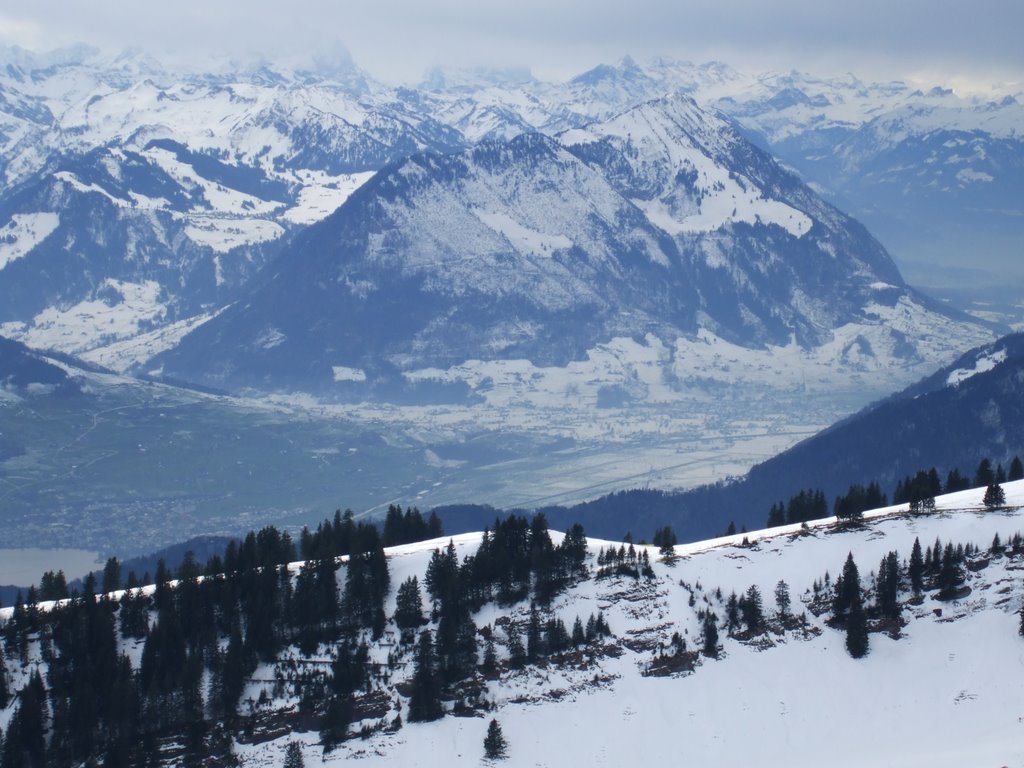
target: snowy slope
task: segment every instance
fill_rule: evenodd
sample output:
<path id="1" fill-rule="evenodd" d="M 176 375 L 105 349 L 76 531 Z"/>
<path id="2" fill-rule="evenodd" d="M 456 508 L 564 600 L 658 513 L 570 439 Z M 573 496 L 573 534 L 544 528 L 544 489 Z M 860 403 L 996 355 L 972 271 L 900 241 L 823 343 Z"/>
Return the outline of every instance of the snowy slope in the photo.
<path id="1" fill-rule="evenodd" d="M 601 765 L 648 764 L 679 759 L 703 765 L 904 765 L 1023 764 L 1024 756 L 1017 734 L 1024 701 L 1015 682 L 1023 642 L 1016 632 L 1022 596 L 1015 573 L 1020 558 L 997 557 L 970 578 L 971 595 L 953 603 L 938 602 L 930 593 L 921 605 L 905 608 L 907 623 L 898 640 L 872 633 L 870 654 L 860 661 L 848 657 L 842 634 L 808 612 L 809 631 L 792 630 L 757 644 L 723 639 L 723 659 L 702 659 L 693 673 L 666 677 L 643 677 L 656 652 L 628 649 L 628 645 L 668 648 L 671 633 L 678 630 L 692 647 L 699 642 L 700 624 L 688 602 L 691 588 L 700 608 L 708 597 L 717 608 L 715 590 L 740 593 L 758 584 L 769 613 L 775 609 L 771 593 L 780 578 L 789 582 L 797 613 L 805 609 L 813 582 L 839 572 L 848 552 L 852 552 L 864 578 L 890 550 L 907 557 L 914 541 L 975 542 L 985 549 L 996 532 L 1004 538 L 1024 525 L 1024 512 L 981 513 L 979 490 L 939 499 L 939 514 L 925 518 L 892 517 L 888 509 L 864 529 L 833 533 L 830 520 L 812 526 L 812 535 L 793 537 L 789 529 L 750 535 L 754 548 L 738 547 L 741 537 L 676 547 L 679 562 L 672 566 L 656 563 L 654 582 L 635 586 L 631 578 L 584 582 L 556 601 L 553 611 L 567 622 L 603 609 L 623 653 L 619 658 L 606 657 L 574 668 L 552 664 L 488 682 L 486 695 L 497 708 L 477 719 L 448 717 L 435 724 L 408 724 L 396 734 L 349 742 L 325 758 L 327 764 L 358 758 L 373 764 L 479 765 L 488 719 L 497 718 L 509 743 L 510 765 Z M 273 743 L 238 749 L 247 765 L 272 765 L 292 737 L 303 743 L 307 761 L 322 756 L 314 734 L 292 734 Z M 424 546 L 408 546 L 391 554 L 392 583 L 425 571 Z M 1024 483 L 1006 485 L 1011 504 L 1024 504 Z M 455 539 L 460 555 L 472 553 L 476 535 Z M 475 618 L 479 626 L 492 622 L 503 612 L 488 607 Z M 604 543 L 591 541 L 592 552 Z"/>
<path id="2" fill-rule="evenodd" d="M 498 719 L 509 745 L 509 765 L 623 765 L 685 760 L 700 765 L 839 765 L 960 766 L 966 764 L 1018 766 L 1024 764 L 1019 732 L 1024 703 L 1017 680 L 1022 666 L 1018 613 L 1024 603 L 1019 581 L 1022 554 L 987 554 L 988 545 L 998 533 L 1004 542 L 1024 527 L 1024 481 L 1006 484 L 1008 509 L 984 512 L 979 489 L 939 498 L 935 514 L 909 517 L 904 507 L 869 512 L 863 525 L 838 529 L 833 519 L 675 547 L 675 562 L 663 562 L 655 548 L 646 549 L 655 570 L 652 580 L 621 576 L 584 579 L 556 598 L 548 613 L 567 622 L 602 611 L 613 634 L 601 644 L 518 671 L 501 666 L 499 675 L 479 680 L 492 709 L 424 724 L 406 723 L 395 733 L 382 732 L 377 718 L 352 724 L 350 733 L 366 725 L 371 732 L 324 755 L 315 732 L 269 730 L 269 741 L 236 742 L 235 751 L 245 766 L 281 765 L 287 743 L 299 741 L 307 763 L 340 764 L 356 758 L 367 764 L 479 765 L 488 721 Z M 848 553 L 858 562 L 868 604 L 873 598 L 870 575 L 884 555 L 895 550 L 905 562 L 916 538 L 927 547 L 938 537 L 944 543 L 976 544 L 982 551 L 965 571 L 966 587 L 954 600 L 939 600 L 934 588 L 913 600 L 907 582 L 900 593 L 903 623 L 897 637 L 872 631 L 868 656 L 855 661 L 846 652 L 843 633 L 815 611 L 814 586 L 839 573 Z M 759 586 L 767 616 L 775 616 L 774 587 L 780 579 L 788 582 L 796 621 L 755 636 L 728 637 L 721 628 L 719 658 L 690 656 L 691 665 L 671 671 L 671 635 L 678 631 L 691 651 L 702 643 L 698 610 L 711 609 L 724 619 L 724 597 Z M 449 542 L 446 538 L 387 550 L 392 590 L 385 607 L 389 616 L 394 611 L 394 588 L 412 574 L 422 579 L 432 550 Z M 274 665 L 263 664 L 248 687 L 240 711 L 258 711 L 263 721 L 295 709 L 295 697 L 273 698 Z M 375 682 L 391 705 L 385 720 L 407 716 L 407 697 L 398 689 L 411 673 L 410 664 L 394 665 L 387 683 Z M 491 603 L 473 616 L 478 627 L 497 627 L 499 619 L 526 622 L 528 605 L 499 609 Z M 309 659 L 288 650 L 281 655 L 283 669 L 312 670 L 329 657 L 331 648 L 323 646 Z M 391 624 L 379 644 L 371 644 L 370 659 L 383 663 L 395 647 Z M 479 533 L 451 538 L 460 559 L 476 551 Z M 608 542 L 590 540 L 590 566 Z M 499 663 L 506 658 L 503 629 L 497 628 Z M 16 686 L 25 673 L 9 660 Z M 141 648 L 127 643 L 136 666 Z M 270 700 L 255 707 L 262 690 Z M 661 666 L 670 674 L 649 674 Z M 5 726 L 11 707 L 0 715 Z"/>
<path id="3" fill-rule="evenodd" d="M 972 260 L 975 278 L 993 286 L 1012 264 L 1021 239 L 1020 212 L 1013 202 L 1021 197 L 1021 92 L 1005 85 L 962 95 L 945 83 L 869 82 L 852 75 L 822 77 L 800 71 L 741 73 L 720 62 L 694 63 L 659 56 L 640 63 L 628 57 L 614 65 L 601 65 L 565 83 L 472 81 L 457 88 L 444 88 L 443 77 L 424 83 L 424 96 L 442 119 L 457 127 L 469 138 L 510 135 L 525 128 L 555 133 L 614 116 L 643 102 L 679 91 L 735 121 L 746 134 L 789 164 L 841 208 L 866 223 L 894 254 L 916 285 L 960 285 L 964 252 L 983 255 Z"/>

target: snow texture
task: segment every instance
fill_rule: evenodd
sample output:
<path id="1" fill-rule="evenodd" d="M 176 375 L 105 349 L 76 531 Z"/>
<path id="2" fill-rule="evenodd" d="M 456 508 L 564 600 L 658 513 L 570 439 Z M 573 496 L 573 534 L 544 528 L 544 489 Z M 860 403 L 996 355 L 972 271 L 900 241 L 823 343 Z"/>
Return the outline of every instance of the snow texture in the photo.
<path id="1" fill-rule="evenodd" d="M 55 231 L 59 224 L 59 215 L 55 213 L 35 213 L 33 214 L 14 214 L 9 222 L 0 229 L 0 272 L 10 263 L 23 257 Z"/>
<path id="2" fill-rule="evenodd" d="M 978 544 L 983 551 L 996 533 L 1005 539 L 1024 528 L 1024 480 L 1005 484 L 1008 507 L 995 513 L 983 509 L 981 488 L 940 497 L 934 514 L 910 516 L 905 505 L 866 513 L 863 525 L 839 527 L 830 519 L 676 546 L 672 563 L 662 561 L 656 548 L 647 548 L 656 575 L 651 581 L 619 577 L 583 580 L 555 599 L 549 613 L 568 622 L 602 611 L 612 630 L 615 651 L 561 666 L 552 662 L 485 681 L 485 695 L 495 706 L 485 717 L 453 717 L 349 741 L 325 755 L 314 732 L 293 732 L 258 743 L 235 745 L 243 766 L 280 766 L 288 742 L 299 741 L 307 763 L 342 765 L 355 758 L 365 765 L 479 766 L 489 718 L 498 720 L 509 745 L 510 765 L 619 765 L 671 763 L 684 751 L 688 763 L 720 766 L 863 765 L 929 766 L 1020 765 L 1024 760 L 1019 731 L 1024 702 L 1017 682 L 1023 666 L 1017 615 L 1024 601 L 1018 574 L 1020 557 L 982 554 L 967 573 L 969 591 L 945 602 L 929 591 L 918 603 L 902 592 L 904 624 L 897 638 L 872 632 L 868 656 L 854 661 L 844 648 L 844 635 L 811 611 L 813 584 L 839 572 L 849 552 L 856 560 L 865 586 L 875 565 L 892 550 L 906 560 L 915 540 Z M 774 587 L 785 579 L 792 595 L 792 613 L 806 616 L 806 628 L 774 629 L 753 642 L 731 638 L 721 631 L 719 659 L 696 657 L 694 669 L 663 676 L 646 675 L 677 631 L 691 649 L 701 647 L 699 610 L 711 609 L 724 616 L 723 597 L 759 586 L 768 616 L 775 614 Z M 432 550 L 452 542 L 460 558 L 474 553 L 481 534 L 466 534 L 388 549 L 392 589 L 384 609 L 393 614 L 396 586 L 413 574 L 422 579 Z M 490 603 L 474 616 L 477 626 L 493 625 L 502 616 L 525 622 L 527 606 L 502 609 Z M 256 699 L 273 678 L 271 666 L 262 665 L 243 697 Z M 385 662 L 393 639 L 389 632 L 382 643 L 371 646 L 371 661 Z M 286 650 L 300 668 L 328 656 L 325 648 L 308 660 Z M 409 676 L 410 670 L 401 664 L 392 671 L 392 683 Z M 123 649 L 139 664 L 140 645 L 133 642 Z M 596 551 L 611 542 L 589 541 L 591 566 Z M 295 706 L 295 700 L 271 699 L 270 708 Z M 29 664 L 40 663 L 35 644 L 30 650 Z M 21 670 L 12 676 L 15 688 L 25 679 Z M 407 700 L 391 689 L 390 698 L 404 705 Z M 0 717 L 3 727 L 13 710 L 10 706 Z"/>

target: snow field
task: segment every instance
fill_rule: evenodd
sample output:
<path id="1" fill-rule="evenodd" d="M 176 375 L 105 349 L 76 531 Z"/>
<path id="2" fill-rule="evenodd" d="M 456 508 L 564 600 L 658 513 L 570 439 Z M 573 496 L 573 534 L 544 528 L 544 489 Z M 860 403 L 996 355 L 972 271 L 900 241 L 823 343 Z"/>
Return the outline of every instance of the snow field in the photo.
<path id="1" fill-rule="evenodd" d="M 504 675 L 488 684 L 487 696 L 498 708 L 480 719 L 448 717 L 431 724 L 406 724 L 398 733 L 350 740 L 322 760 L 329 765 L 358 757 L 369 765 L 479 766 L 489 717 L 497 717 L 509 743 L 510 766 L 612 766 L 659 763 L 728 766 L 904 766 L 1024 765 L 1024 700 L 1018 681 L 1024 661 L 1024 642 L 1017 633 L 1021 591 L 1014 564 L 998 556 L 968 581 L 973 593 L 960 601 L 940 602 L 928 594 L 921 605 L 903 609 L 909 621 L 899 640 L 872 633 L 870 655 L 857 661 L 847 655 L 844 634 L 808 613 L 809 624 L 821 633 L 806 639 L 797 631 L 771 636 L 772 646 L 763 649 L 721 636 L 722 658 L 702 660 L 692 675 L 658 678 L 641 675 L 652 653 L 625 650 L 619 658 L 604 657 L 585 670 L 547 666 Z M 774 583 L 783 578 L 791 585 L 794 613 L 802 612 L 804 592 L 827 571 L 838 574 L 848 552 L 854 553 L 865 587 L 879 560 L 893 548 L 906 561 L 915 537 L 928 547 L 937 535 L 945 542 L 978 544 L 984 551 L 996 532 L 1005 538 L 1024 526 L 1024 481 L 1004 485 L 1012 510 L 982 512 L 979 489 L 942 497 L 933 515 L 913 517 L 896 507 L 869 513 L 864 527 L 836 529 L 833 520 L 817 521 L 798 537 L 799 526 L 748 533 L 752 547 L 739 547 L 742 535 L 679 546 L 674 566 L 655 561 L 656 580 L 649 586 L 629 578 L 588 579 L 557 598 L 551 610 L 568 623 L 602 609 L 618 641 L 659 637 L 664 645 L 672 631 L 684 632 L 690 649 L 700 645 L 696 609 L 720 587 L 724 596 L 758 585 L 772 615 Z M 393 588 L 414 573 L 422 580 L 430 550 L 448 543 L 447 538 L 389 550 Z M 238 749 L 244 765 L 273 765 L 290 739 L 302 741 L 307 760 L 322 757 L 314 734 L 296 734 L 273 743 Z M 474 551 L 480 535 L 469 534 L 452 538 L 461 558 Z M 507 613 L 489 604 L 474 618 L 479 628 Z M 694 609 L 680 581 L 701 586 Z M 528 608 L 521 603 L 511 613 L 524 622 Z M 610 543 L 591 540 L 591 553 Z"/>

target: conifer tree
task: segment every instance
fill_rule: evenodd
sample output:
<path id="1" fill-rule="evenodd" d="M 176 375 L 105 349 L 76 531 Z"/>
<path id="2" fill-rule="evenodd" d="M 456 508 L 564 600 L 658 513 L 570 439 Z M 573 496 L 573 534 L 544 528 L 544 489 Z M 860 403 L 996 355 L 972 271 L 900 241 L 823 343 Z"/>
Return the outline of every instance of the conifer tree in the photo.
<path id="1" fill-rule="evenodd" d="M 121 596 L 119 613 L 121 634 L 125 638 L 143 639 L 148 628 L 149 610 L 149 598 L 143 594 L 141 590 L 129 589 Z"/>
<path id="2" fill-rule="evenodd" d="M 10 699 L 10 693 L 7 678 L 6 665 L 4 659 L 2 644 L 0 644 L 0 711 L 6 708 Z"/>
<path id="3" fill-rule="evenodd" d="M 574 523 L 567 531 L 562 543 L 559 547 L 559 552 L 565 559 L 567 569 L 571 575 L 582 577 L 586 575 L 587 569 L 586 563 L 587 549 L 587 540 L 582 524 Z"/>
<path id="4" fill-rule="evenodd" d="M 703 651 L 704 655 L 712 658 L 717 658 L 718 654 L 718 642 L 719 638 L 717 626 L 717 618 L 713 612 L 707 611 L 704 617 L 702 629 L 703 639 Z"/>
<path id="5" fill-rule="evenodd" d="M 535 605 L 531 604 L 530 618 L 527 630 L 527 639 L 526 652 L 528 661 L 534 663 L 543 655 L 544 651 L 542 643 L 542 632 L 539 614 Z"/>
<path id="6" fill-rule="evenodd" d="M 485 644 L 483 659 L 481 666 L 482 671 L 488 674 L 493 673 L 497 667 L 497 652 L 493 632 L 488 632 Z"/>
<path id="7" fill-rule="evenodd" d="M 921 546 L 918 538 L 915 539 L 908 567 L 908 576 L 911 582 L 911 587 L 915 593 L 920 593 L 923 589 L 923 584 L 924 562 L 922 556 Z"/>
<path id="8" fill-rule="evenodd" d="M 38 669 L 19 695 L 19 704 L 10 721 L 0 756 L 0 765 L 4 768 L 42 768 L 46 765 L 45 720 L 46 692 Z"/>
<path id="9" fill-rule="evenodd" d="M 234 723 L 236 709 L 244 688 L 247 676 L 255 669 L 255 661 L 243 643 L 240 629 L 236 624 L 232 629 L 224 656 L 221 680 L 219 705 L 227 723 Z"/>
<path id="10" fill-rule="evenodd" d="M 1011 461 L 1007 477 L 1007 481 L 1014 481 L 1024 479 L 1024 464 L 1022 464 L 1020 457 L 1015 455 Z"/>
<path id="11" fill-rule="evenodd" d="M 1004 549 L 1000 538 L 998 532 L 994 536 L 989 551 L 991 555 L 996 556 L 1000 555 Z"/>
<path id="12" fill-rule="evenodd" d="M 867 654 L 869 645 L 866 619 L 859 596 L 853 602 L 847 615 L 847 621 L 846 646 L 848 651 L 853 658 L 861 658 Z"/>
<path id="13" fill-rule="evenodd" d="M 900 608 L 898 600 L 899 582 L 899 567 L 896 552 L 891 552 L 882 559 L 880 564 L 876 584 L 876 601 L 879 612 L 884 616 L 891 618 L 899 618 Z"/>
<path id="14" fill-rule="evenodd" d="M 440 718 L 444 714 L 440 698 L 440 681 L 437 675 L 433 641 L 429 630 L 425 630 L 420 633 L 415 660 L 415 665 L 410 698 L 408 721 L 413 722 L 433 721 Z"/>
<path id="15" fill-rule="evenodd" d="M 995 475 L 992 469 L 990 459 L 984 458 L 980 462 L 975 474 L 974 481 L 974 487 L 985 487 L 991 485 L 995 482 Z"/>
<path id="16" fill-rule="evenodd" d="M 834 616 L 838 619 L 843 619 L 855 603 L 861 603 L 861 588 L 858 569 L 850 552 L 845 563 L 842 575 L 835 581 L 835 595 L 833 603 Z"/>
<path id="17" fill-rule="evenodd" d="M 735 630 L 739 625 L 739 602 L 736 594 L 734 591 L 728 599 L 726 606 L 726 626 L 728 634 L 732 636 Z"/>
<path id="18" fill-rule="evenodd" d="M 586 640 L 585 631 L 580 617 L 577 615 L 574 622 L 571 637 L 572 645 L 577 648 L 585 644 Z"/>
<path id="19" fill-rule="evenodd" d="M 488 727 L 487 733 L 484 740 L 484 749 L 485 757 L 490 760 L 496 760 L 505 759 L 507 756 L 508 745 L 503 735 L 501 728 L 496 719 L 492 719 Z"/>
<path id="20" fill-rule="evenodd" d="M 955 468 L 949 471 L 943 490 L 946 494 L 966 490 L 970 487 L 970 483 L 969 479 L 961 474 L 959 470 Z"/>
<path id="21" fill-rule="evenodd" d="M 780 617 L 784 620 L 788 617 L 791 601 L 789 587 L 785 580 L 780 580 L 777 584 L 775 590 L 775 597 Z"/>
<path id="22" fill-rule="evenodd" d="M 754 633 L 760 632 L 764 624 L 763 604 L 760 592 L 756 585 L 751 585 L 748 589 L 740 603 L 740 609 L 745 623 L 749 632 Z"/>
<path id="23" fill-rule="evenodd" d="M 291 741 L 287 746 L 285 755 L 284 768 L 304 768 L 305 765 L 300 742 Z"/>
<path id="24" fill-rule="evenodd" d="M 509 654 L 509 664 L 514 668 L 519 668 L 523 666 L 527 659 L 527 654 L 523 644 L 521 636 L 515 625 L 510 622 L 505 629 L 507 637 L 506 644 Z"/>
<path id="25" fill-rule="evenodd" d="M 983 499 L 983 503 L 987 509 L 992 510 L 997 509 L 1005 505 L 1005 493 L 1001 485 L 997 482 L 993 482 L 987 486 Z"/>
<path id="26" fill-rule="evenodd" d="M 121 565 L 116 557 L 110 557 L 106 562 L 103 572 L 101 589 L 104 594 L 108 594 L 121 589 Z"/>
<path id="27" fill-rule="evenodd" d="M 69 595 L 68 585 L 63 570 L 59 570 L 55 573 L 51 571 L 45 572 L 41 578 L 39 592 L 39 599 L 43 601 L 68 599 Z"/>
<path id="28" fill-rule="evenodd" d="M 416 629 L 424 623 L 424 619 L 422 607 L 422 598 L 418 578 L 414 575 L 405 580 L 400 586 L 397 593 L 394 619 L 397 626 L 404 631 L 410 631 Z"/>
<path id="29" fill-rule="evenodd" d="M 659 548 L 659 553 L 664 557 L 670 557 L 674 555 L 674 548 L 678 541 L 677 537 L 671 526 L 665 526 L 662 528 L 658 528 L 655 532 L 652 542 L 653 545 Z"/>
<path id="30" fill-rule="evenodd" d="M 951 543 L 947 543 L 941 558 L 936 554 L 933 560 L 942 560 L 936 581 L 940 591 L 939 596 L 944 599 L 952 597 L 956 592 L 958 586 L 963 582 L 964 578 L 957 562 L 956 553 Z"/>

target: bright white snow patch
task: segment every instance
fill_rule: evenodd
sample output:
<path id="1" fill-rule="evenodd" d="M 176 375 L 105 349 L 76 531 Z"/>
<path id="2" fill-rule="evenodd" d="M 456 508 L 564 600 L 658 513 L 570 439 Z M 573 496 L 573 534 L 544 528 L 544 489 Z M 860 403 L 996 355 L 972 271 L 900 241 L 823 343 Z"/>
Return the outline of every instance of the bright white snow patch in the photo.
<path id="1" fill-rule="evenodd" d="M 254 343 L 257 347 L 267 350 L 271 349 L 279 345 L 285 341 L 287 337 L 284 333 L 275 327 L 267 327 L 256 339 Z"/>
<path id="2" fill-rule="evenodd" d="M 994 181 L 994 177 L 986 172 L 982 172 L 971 169 L 962 169 L 956 173 L 957 180 L 963 184 L 974 182 L 977 183 L 986 183 Z"/>
<path id="3" fill-rule="evenodd" d="M 947 385 L 954 387 L 958 386 L 965 381 L 978 374 L 990 371 L 997 365 L 1005 361 L 1007 357 L 1007 353 L 1006 349 L 1000 349 L 987 356 L 980 357 L 974 364 L 973 368 L 963 368 L 952 371 L 947 378 Z"/>
<path id="4" fill-rule="evenodd" d="M 303 187 L 299 194 L 297 204 L 283 214 L 283 219 L 295 224 L 312 224 L 328 216 L 340 207 L 359 188 L 375 175 L 373 171 L 335 176 L 330 176 L 321 172 L 304 171 L 298 174 Z"/>
<path id="5" fill-rule="evenodd" d="M 0 334 L 8 335 L 32 347 L 76 353 L 95 348 L 102 343 L 136 336 L 147 324 L 161 324 L 166 316 L 166 306 L 160 302 L 161 288 L 155 280 L 138 284 L 107 278 L 100 290 L 105 297 L 80 302 L 67 308 L 49 307 L 34 317 L 30 324 L 14 322 L 0 325 Z"/>
<path id="6" fill-rule="evenodd" d="M 43 241 L 56 230 L 59 224 L 59 217 L 57 213 L 47 212 L 26 214 L 14 214 L 9 222 L 0 229 L 0 270 L 3 270 L 6 265 L 24 256 Z"/>
<path id="7" fill-rule="evenodd" d="M 224 308 L 217 311 L 193 317 L 163 326 L 155 330 L 109 344 L 81 353 L 81 358 L 118 372 L 124 373 L 137 368 L 156 355 L 173 347 L 188 333 L 219 314 Z"/>
<path id="8" fill-rule="evenodd" d="M 731 133 L 723 121 L 700 111 L 684 97 L 670 97 L 660 106 L 644 105 L 603 123 L 562 134 L 561 139 L 566 146 L 583 145 L 607 139 L 619 149 L 635 175 L 655 192 L 632 199 L 652 223 L 672 235 L 712 232 L 732 223 L 776 225 L 798 238 L 810 231 L 813 222 L 806 214 L 780 201 L 766 198 L 753 181 L 732 171 L 719 157 L 729 149 Z"/>
<path id="9" fill-rule="evenodd" d="M 219 253 L 226 253 L 238 247 L 272 241 L 284 234 L 284 229 L 277 223 L 263 219 L 206 217 L 193 216 L 184 231 L 186 236 L 197 244 L 206 246 Z"/>
<path id="10" fill-rule="evenodd" d="M 247 217 L 271 214 L 281 208 L 283 204 L 273 201 L 266 201 L 204 178 L 191 166 L 179 160 L 173 152 L 156 147 L 151 147 L 143 153 L 185 189 L 198 189 L 215 212 Z M 197 206 L 194 213 L 206 213 L 206 209 Z"/>
<path id="11" fill-rule="evenodd" d="M 508 215 L 500 212 L 489 213 L 476 211 L 476 216 L 486 225 L 506 238 L 517 250 L 540 256 L 552 256 L 554 251 L 572 248 L 572 241 L 564 235 L 549 235 L 527 227 L 518 222 Z"/>

